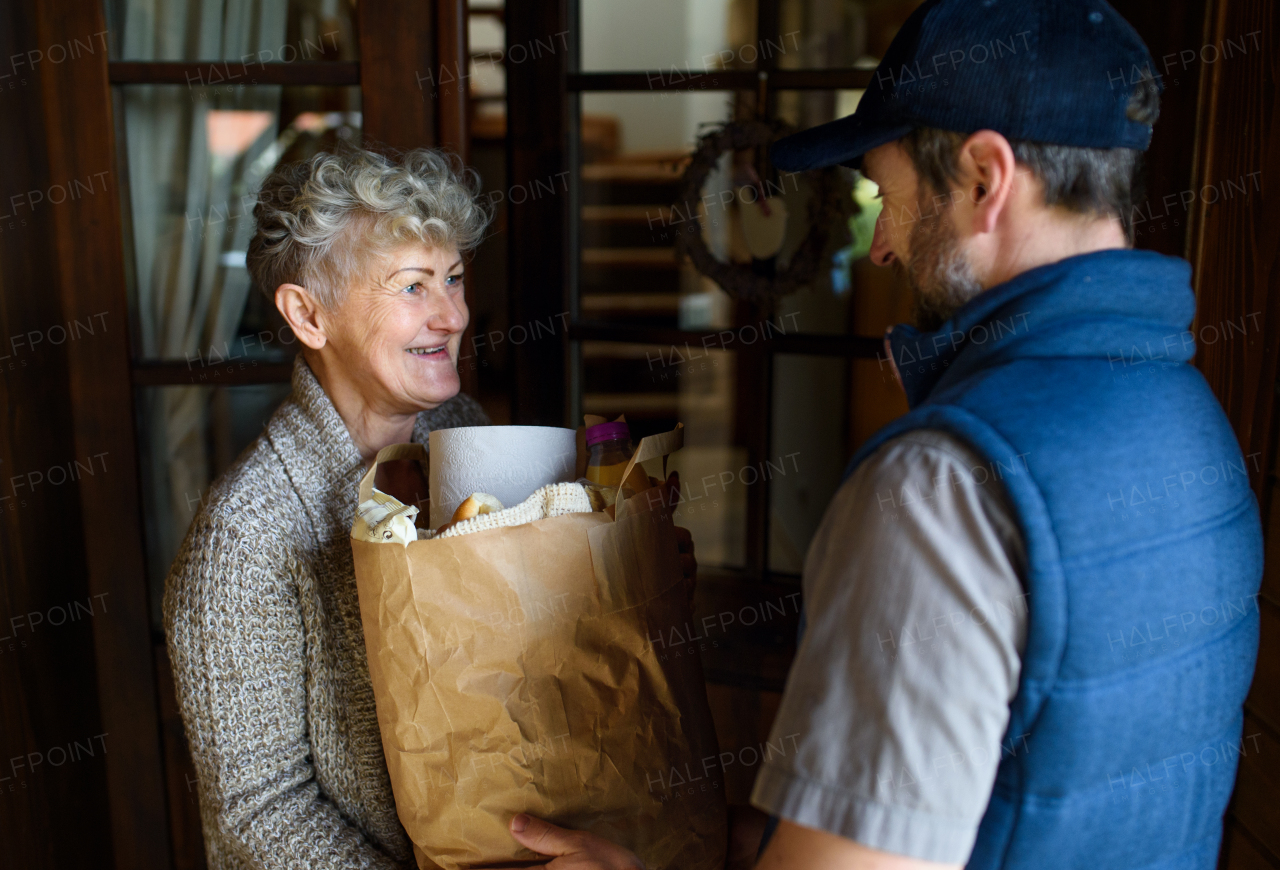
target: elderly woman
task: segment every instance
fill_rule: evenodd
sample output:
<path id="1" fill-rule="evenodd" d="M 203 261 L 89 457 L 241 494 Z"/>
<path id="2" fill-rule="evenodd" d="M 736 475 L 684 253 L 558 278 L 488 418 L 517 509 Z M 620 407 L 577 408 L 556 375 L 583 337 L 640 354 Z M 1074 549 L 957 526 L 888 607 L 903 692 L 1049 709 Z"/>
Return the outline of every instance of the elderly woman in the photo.
<path id="1" fill-rule="evenodd" d="M 164 602 L 165 625 L 179 701 L 196 770 L 207 855 L 211 868 L 286 867 L 328 868 L 391 867 L 412 863 L 412 847 L 397 818 L 379 733 L 363 638 L 349 538 L 360 478 L 380 448 L 409 440 L 425 444 L 432 429 L 488 423 L 476 402 L 458 393 L 457 352 L 469 316 L 463 290 L 463 253 L 478 244 L 489 217 L 477 201 L 475 179 L 439 153 L 418 149 L 396 163 L 368 151 L 318 155 L 308 163 L 281 168 L 263 184 L 247 263 L 256 282 L 272 299 L 300 341 L 291 397 L 274 413 L 261 436 L 214 485 L 170 572 Z"/>

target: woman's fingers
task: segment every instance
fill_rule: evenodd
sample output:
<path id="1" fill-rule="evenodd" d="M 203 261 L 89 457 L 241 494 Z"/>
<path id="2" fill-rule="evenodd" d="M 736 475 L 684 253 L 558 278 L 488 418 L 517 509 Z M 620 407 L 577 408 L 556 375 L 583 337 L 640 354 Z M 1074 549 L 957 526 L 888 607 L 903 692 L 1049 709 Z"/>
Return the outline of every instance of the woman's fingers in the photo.
<path id="1" fill-rule="evenodd" d="M 577 870 L 644 870 L 644 866 L 634 854 L 622 847 L 594 834 L 561 828 L 521 812 L 509 823 L 512 836 L 522 845 L 540 854 L 554 856 L 554 860 L 545 865 L 550 870 L 557 870 L 562 867 Z"/>

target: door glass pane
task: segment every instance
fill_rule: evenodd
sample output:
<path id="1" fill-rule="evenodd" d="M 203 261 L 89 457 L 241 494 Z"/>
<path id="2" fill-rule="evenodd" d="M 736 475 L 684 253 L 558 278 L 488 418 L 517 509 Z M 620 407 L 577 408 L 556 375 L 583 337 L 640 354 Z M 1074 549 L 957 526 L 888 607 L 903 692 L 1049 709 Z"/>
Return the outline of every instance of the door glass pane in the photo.
<path id="1" fill-rule="evenodd" d="M 779 300 L 777 312 L 801 333 L 840 334 L 881 337 L 889 326 L 911 320 L 912 295 L 909 285 L 896 269 L 874 265 L 868 255 L 880 207 L 874 196 L 874 185 L 850 171 L 840 170 L 855 202 L 853 213 L 846 219 L 837 219 L 831 230 L 826 252 L 810 284 Z M 789 207 L 805 208 L 813 189 L 814 175 L 805 173 L 795 176 L 800 195 L 787 199 Z"/>
<path id="2" fill-rule="evenodd" d="M 483 138 L 493 138 L 496 126 L 501 123 L 505 134 L 505 85 L 507 57 L 503 7 L 501 3 L 478 6 L 474 3 L 469 6 L 468 36 L 471 55 L 469 93 L 473 108 L 472 137 L 478 134 Z M 568 35 L 551 40 L 551 49 L 557 51 L 566 50 Z M 521 49 L 515 52 L 515 60 L 527 59 L 531 52 Z M 548 51 L 545 44 L 536 47 L 538 54 Z"/>
<path id="3" fill-rule="evenodd" d="M 711 207 L 688 217 L 670 208 L 679 193 L 681 180 L 700 130 L 709 124 L 721 123 L 738 111 L 739 94 L 728 90 L 694 93 L 587 93 L 581 97 L 580 256 L 579 313 L 583 321 L 700 330 L 731 325 L 731 299 L 714 283 L 676 257 L 675 240 L 683 232 L 701 232 L 716 255 L 727 253 L 735 242 L 718 193 L 730 187 L 727 156 L 705 186 Z"/>
<path id="4" fill-rule="evenodd" d="M 770 468 L 770 532 L 769 565 L 771 571 L 800 574 L 806 552 L 827 507 L 840 482 L 842 470 L 849 455 L 846 430 L 849 362 L 842 358 L 785 354 L 774 355 L 772 442 L 771 455 L 781 468 Z"/>
<path id="5" fill-rule="evenodd" d="M 746 465 L 746 451 L 736 439 L 736 352 L 697 347 L 586 341 L 581 343 L 581 411 L 613 419 L 624 413 L 635 438 L 672 429 L 678 421 L 685 425 L 684 447 L 669 460 L 668 469 L 679 471 L 682 483 L 682 501 L 675 513 L 676 523 L 692 530 L 700 565 L 708 567 L 742 567 L 745 563 L 746 481 L 740 472 Z M 661 476 L 661 460 L 652 460 L 645 465 L 652 476 Z"/>
<path id="6" fill-rule="evenodd" d="M 700 330 L 732 326 L 732 299 L 715 283 L 676 256 L 675 244 L 682 234 L 699 233 L 711 254 L 721 261 L 753 267 L 743 222 L 749 210 L 760 210 L 760 189 L 786 209 L 785 228 L 777 255 L 755 266 L 785 271 L 811 228 L 811 204 L 820 176 L 815 173 L 780 173 L 758 181 L 751 150 L 723 155 L 702 188 L 701 201 L 690 215 L 672 207 L 699 134 L 714 125 L 754 112 L 755 95 L 738 90 L 691 93 L 586 93 L 581 97 L 580 316 L 583 321 Z M 845 216 L 819 217 L 830 222 L 826 247 L 809 283 L 777 301 L 773 314 L 783 318 L 791 332 L 880 335 L 887 324 L 901 320 L 886 308 L 886 299 L 899 297 L 904 289 L 887 270 L 873 269 L 866 258 L 878 208 L 874 188 L 849 169 L 836 169 L 850 198 Z M 803 109 L 815 124 L 832 119 L 841 92 L 787 92 L 779 93 L 779 110 L 787 109 L 794 125 Z M 869 273 L 871 285 L 866 291 L 860 283 Z"/>
<path id="7" fill-rule="evenodd" d="M 900 27 L 922 0 L 866 0 L 834 3 L 829 0 L 779 0 L 780 33 L 785 37 L 788 50 L 777 55 L 776 66 L 783 68 L 849 68 L 874 69 Z"/>
<path id="8" fill-rule="evenodd" d="M 252 211 L 258 185 L 277 163 L 303 160 L 342 141 L 360 141 L 360 95 L 358 87 L 276 87 L 189 88 L 181 85 L 132 85 L 115 88 L 118 146 L 134 351 L 135 358 L 185 361 L 192 364 L 242 357 L 285 359 L 297 348 L 274 307 L 251 289 L 244 259 L 253 229 Z"/>
<path id="9" fill-rule="evenodd" d="M 780 311 L 803 332 L 880 336 L 889 325 L 909 320 L 911 306 L 910 290 L 905 281 L 892 269 L 874 266 L 868 256 L 880 208 L 874 185 L 852 170 L 842 168 L 838 170 L 852 200 L 848 217 L 836 219 L 830 229 L 830 238 L 825 255 L 810 285 L 780 300 Z M 797 129 L 806 129 L 852 113 L 863 92 L 859 90 L 833 91 L 785 91 L 777 93 L 778 115 Z M 797 193 L 787 199 L 788 215 L 807 215 L 808 202 L 818 175 L 814 173 L 798 173 L 786 187 L 789 193 L 793 188 Z M 807 230 L 807 218 L 793 228 L 797 236 Z"/>
<path id="10" fill-rule="evenodd" d="M 846 270 L 841 259 L 853 243 L 848 219 L 837 217 L 830 222 L 826 247 L 810 281 L 777 301 L 777 312 L 796 330 L 803 333 L 834 334 L 853 334 L 857 332 L 855 318 L 857 289 L 846 277 Z M 814 173 L 785 173 L 780 178 L 788 216 L 787 236 L 779 256 L 779 269 L 789 265 L 789 257 L 802 243 L 810 229 L 810 204 L 817 191 L 816 183 L 821 176 Z M 846 187 L 852 184 L 852 172 L 843 168 L 838 170 Z M 753 207 L 746 203 L 736 203 L 739 209 Z"/>
<path id="11" fill-rule="evenodd" d="M 580 0 L 581 37 L 580 46 L 582 71 L 651 71 L 676 80 L 695 74 L 722 69 L 755 69 L 761 48 L 755 36 L 756 14 L 755 3 L 741 0 L 647 0 L 643 2 L 619 2 L 615 0 Z"/>
<path id="12" fill-rule="evenodd" d="M 104 0 L 111 60 L 140 61 L 236 61 L 229 69 L 219 68 L 211 73 L 228 79 L 237 74 L 251 80 L 254 70 L 264 63 L 281 63 L 359 60 L 354 0 L 251 0 L 242 3 L 225 0 Z"/>
<path id="13" fill-rule="evenodd" d="M 289 383 L 230 387 L 186 386 L 137 389 L 138 428 L 149 585 L 153 627 L 160 631 L 164 579 L 197 510 L 208 497 L 209 486 L 260 433 L 275 408 L 290 394 Z"/>
<path id="14" fill-rule="evenodd" d="M 770 533 L 769 564 L 772 571 L 801 574 L 807 549 L 835 492 L 839 487 L 847 461 L 869 436 L 909 410 L 888 362 L 874 359 L 847 359 L 809 355 L 778 354 L 774 356 L 772 439 L 772 461 L 782 469 L 770 469 Z"/>

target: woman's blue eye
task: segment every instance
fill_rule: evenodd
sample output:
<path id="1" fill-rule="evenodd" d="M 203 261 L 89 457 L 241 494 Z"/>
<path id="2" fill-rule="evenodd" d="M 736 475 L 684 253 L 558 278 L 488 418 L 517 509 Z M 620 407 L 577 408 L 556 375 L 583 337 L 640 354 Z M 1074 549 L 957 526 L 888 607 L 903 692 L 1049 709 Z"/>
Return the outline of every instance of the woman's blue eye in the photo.
<path id="1" fill-rule="evenodd" d="M 404 288 L 404 292 L 409 293 L 416 292 L 421 286 L 421 284 L 417 282 Z"/>
<path id="2" fill-rule="evenodd" d="M 447 285 L 452 286 L 461 283 L 464 277 L 463 274 L 455 274 L 447 277 L 446 282 Z"/>

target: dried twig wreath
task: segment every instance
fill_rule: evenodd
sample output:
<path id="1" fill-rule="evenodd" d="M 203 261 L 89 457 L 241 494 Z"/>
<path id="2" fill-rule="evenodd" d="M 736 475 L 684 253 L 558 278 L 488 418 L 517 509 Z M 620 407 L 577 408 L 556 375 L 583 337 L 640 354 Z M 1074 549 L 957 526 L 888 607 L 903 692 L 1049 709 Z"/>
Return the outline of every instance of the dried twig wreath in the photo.
<path id="1" fill-rule="evenodd" d="M 845 227 L 853 206 L 850 186 L 837 167 L 819 170 L 808 208 L 809 229 L 786 267 L 772 276 L 760 274 L 748 264 L 728 263 L 718 260 L 707 247 L 696 220 L 677 238 L 677 250 L 688 257 L 698 271 L 714 281 L 734 298 L 757 302 L 782 297 L 812 283 L 833 229 Z M 698 147 L 684 173 L 679 197 L 673 208 L 688 217 L 696 215 L 704 183 L 723 153 L 769 144 L 792 131 L 781 121 L 746 120 L 725 123 L 700 137 Z"/>

